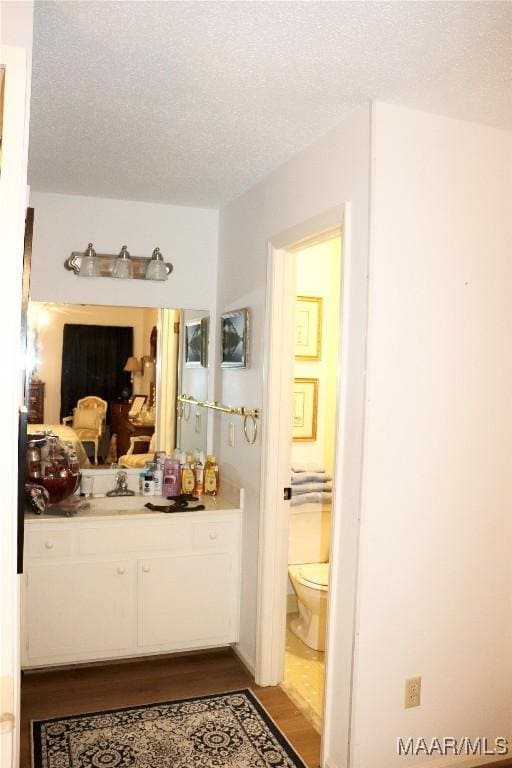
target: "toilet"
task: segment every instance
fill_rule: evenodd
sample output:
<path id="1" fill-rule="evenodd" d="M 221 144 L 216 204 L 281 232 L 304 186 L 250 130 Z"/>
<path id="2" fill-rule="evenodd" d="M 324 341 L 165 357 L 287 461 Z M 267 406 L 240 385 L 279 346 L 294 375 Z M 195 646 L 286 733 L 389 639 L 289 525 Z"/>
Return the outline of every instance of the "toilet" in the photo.
<path id="1" fill-rule="evenodd" d="M 308 504 L 298 507 L 291 507 L 290 512 L 289 565 L 288 570 L 290 581 L 297 597 L 299 615 L 291 621 L 289 629 L 309 647 L 322 653 L 325 649 L 325 640 L 329 571 L 329 562 L 330 508 L 317 504 Z"/>

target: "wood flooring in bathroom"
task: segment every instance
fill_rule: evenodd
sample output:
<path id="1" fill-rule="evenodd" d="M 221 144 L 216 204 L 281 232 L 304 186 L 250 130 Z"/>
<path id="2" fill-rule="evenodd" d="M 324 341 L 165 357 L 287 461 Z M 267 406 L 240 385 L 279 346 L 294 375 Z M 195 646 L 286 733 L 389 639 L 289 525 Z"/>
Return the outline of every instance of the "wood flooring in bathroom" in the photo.
<path id="1" fill-rule="evenodd" d="M 56 670 L 24 673 L 22 677 L 21 759 L 19 768 L 30 768 L 30 720 L 152 703 L 250 687 L 293 746 L 310 768 L 318 768 L 320 759 L 320 736 L 292 702 L 280 687 L 259 688 L 230 648 L 217 651 L 149 658 L 132 661 L 65 668 Z"/>

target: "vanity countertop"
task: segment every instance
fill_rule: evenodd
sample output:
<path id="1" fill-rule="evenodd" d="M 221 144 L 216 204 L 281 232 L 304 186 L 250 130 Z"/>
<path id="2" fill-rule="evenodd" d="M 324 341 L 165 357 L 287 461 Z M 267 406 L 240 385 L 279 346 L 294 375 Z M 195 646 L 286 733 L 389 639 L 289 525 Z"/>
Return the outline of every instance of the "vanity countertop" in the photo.
<path id="1" fill-rule="evenodd" d="M 26 524 L 43 523 L 61 523 L 68 520 L 73 521 L 85 520 L 90 521 L 105 519 L 156 519 L 169 518 L 173 519 L 184 516 L 197 516 L 217 512 L 237 511 L 241 509 L 244 492 L 233 489 L 228 492 L 223 492 L 215 497 L 211 496 L 201 496 L 197 502 L 191 502 L 191 506 L 204 505 L 205 509 L 197 511 L 184 510 L 180 512 L 167 513 L 155 511 L 145 508 L 145 504 L 149 502 L 156 505 L 168 505 L 172 503 L 164 497 L 135 495 L 124 497 L 111 497 L 101 496 L 89 498 L 90 508 L 79 512 L 75 515 L 67 517 L 59 510 L 51 508 L 42 515 L 38 515 L 32 512 L 25 512 L 25 520 Z"/>

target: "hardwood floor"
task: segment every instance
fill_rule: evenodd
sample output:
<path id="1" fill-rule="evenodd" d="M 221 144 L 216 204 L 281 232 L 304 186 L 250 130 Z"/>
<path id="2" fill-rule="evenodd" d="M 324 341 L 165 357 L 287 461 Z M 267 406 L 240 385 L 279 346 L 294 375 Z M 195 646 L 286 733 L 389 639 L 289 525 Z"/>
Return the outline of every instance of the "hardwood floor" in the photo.
<path id="1" fill-rule="evenodd" d="M 219 651 L 161 657 L 105 665 L 81 666 L 57 670 L 24 673 L 22 678 L 21 711 L 21 755 L 20 768 L 30 768 L 30 720 L 39 719 L 159 702 L 249 687 L 255 694 L 302 758 L 310 768 L 318 768 L 320 756 L 320 736 L 279 687 L 261 688 L 255 685 L 250 675 L 230 649 L 223 649 Z"/>

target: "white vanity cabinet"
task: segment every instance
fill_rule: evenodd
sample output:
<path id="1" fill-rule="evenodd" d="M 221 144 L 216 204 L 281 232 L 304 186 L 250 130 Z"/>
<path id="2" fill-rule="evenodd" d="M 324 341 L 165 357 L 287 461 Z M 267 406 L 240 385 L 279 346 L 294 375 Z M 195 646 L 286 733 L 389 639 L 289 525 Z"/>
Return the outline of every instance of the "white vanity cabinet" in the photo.
<path id="1" fill-rule="evenodd" d="M 211 511 L 149 516 L 54 519 L 32 519 L 26 524 L 25 572 L 22 581 L 22 666 L 26 668 L 145 655 L 226 645 L 238 641 L 239 624 L 241 512 L 238 508 L 225 511 Z"/>
<path id="2" fill-rule="evenodd" d="M 110 652 L 127 651 L 133 647 L 135 640 L 137 593 L 136 564 L 128 560 L 115 560 L 102 562 L 53 562 L 31 563 L 27 569 L 28 587 L 26 592 L 27 604 L 26 640 L 27 666 L 34 659 L 58 659 L 91 654 L 99 656 Z"/>

